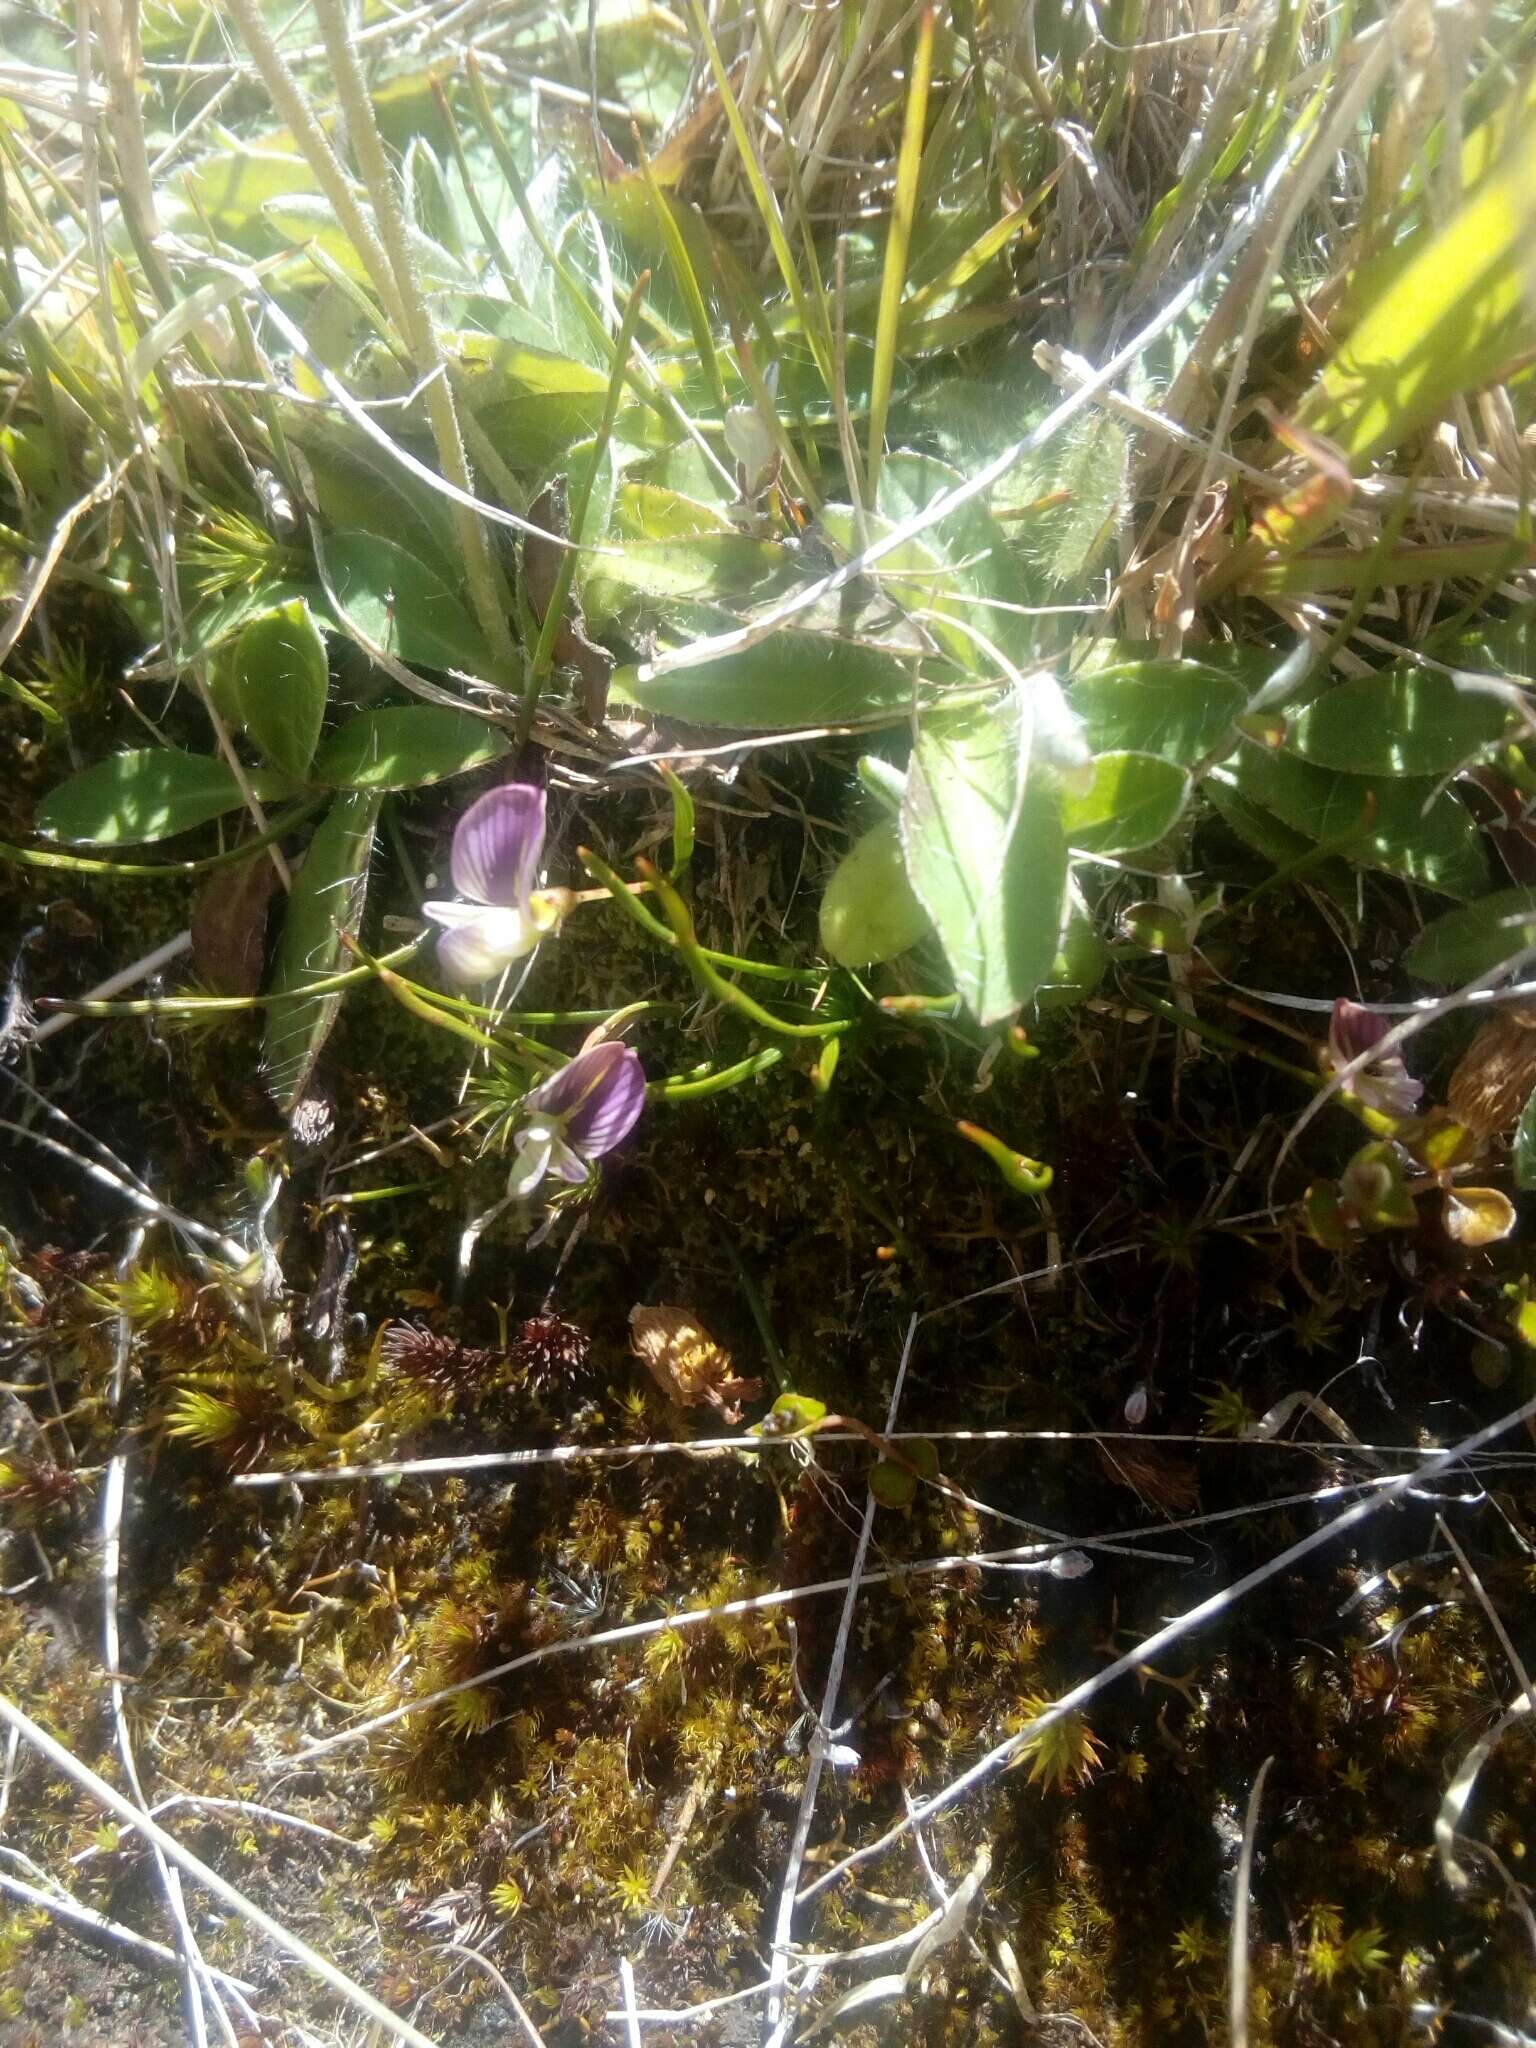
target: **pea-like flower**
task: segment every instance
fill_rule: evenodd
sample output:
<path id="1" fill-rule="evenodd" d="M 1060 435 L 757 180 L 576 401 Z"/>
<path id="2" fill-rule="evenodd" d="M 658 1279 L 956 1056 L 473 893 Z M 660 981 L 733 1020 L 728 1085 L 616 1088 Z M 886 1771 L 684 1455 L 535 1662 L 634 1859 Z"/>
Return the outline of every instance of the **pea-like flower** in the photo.
<path id="1" fill-rule="evenodd" d="M 1422 1083 L 1410 1076 L 1399 1053 L 1395 1049 L 1373 1060 L 1353 1074 L 1347 1086 L 1356 1098 L 1367 1106 L 1392 1118 L 1414 1115 L 1422 1097 Z M 1323 1065 L 1336 1074 L 1361 1055 L 1369 1053 L 1391 1029 L 1391 1020 L 1367 1007 L 1341 997 L 1334 1004 Z"/>
<path id="2" fill-rule="evenodd" d="M 640 1059 L 633 1049 L 611 1041 L 592 1043 L 523 1098 L 523 1120 L 508 1184 L 509 1195 L 527 1196 L 549 1172 L 573 1184 L 585 1180 L 590 1164 L 618 1146 L 634 1127 L 645 1102 L 645 1079 Z"/>
<path id="3" fill-rule="evenodd" d="M 444 974 L 454 983 L 469 985 L 489 980 L 533 950 L 540 940 L 556 931 L 571 899 L 568 890 L 536 888 L 545 836 L 545 791 L 527 784 L 508 784 L 480 796 L 460 817 L 452 841 L 451 876 L 461 901 L 423 903 L 423 914 L 445 928 L 438 940 L 438 956 Z"/>

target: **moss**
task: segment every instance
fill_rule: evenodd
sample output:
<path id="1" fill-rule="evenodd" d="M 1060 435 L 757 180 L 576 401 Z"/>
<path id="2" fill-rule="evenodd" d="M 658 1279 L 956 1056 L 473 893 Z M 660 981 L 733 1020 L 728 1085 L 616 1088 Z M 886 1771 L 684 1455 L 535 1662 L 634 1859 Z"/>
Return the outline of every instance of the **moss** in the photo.
<path id="1" fill-rule="evenodd" d="M 984 1295 L 925 1328 L 913 1352 L 901 1417 L 913 1429 L 1112 1427 L 1138 1379 L 1169 1434 L 1239 1428 L 1406 1298 L 1385 1246 L 1341 1266 L 1263 1226 L 1213 1231 L 1201 1205 L 1288 1084 L 1262 1073 L 1236 1109 L 1219 1067 L 1180 1073 L 1178 1139 L 1168 1143 L 1173 1042 L 1098 1011 L 1053 1018 L 1038 1062 L 998 1061 L 977 1098 L 978 1041 L 957 1027 L 862 1019 L 824 1096 L 796 1053 L 764 1083 L 648 1116 L 581 1212 L 580 1246 L 526 1248 L 510 1215 L 487 1232 L 462 1297 L 453 1288 L 459 1231 L 498 1195 L 505 1167 L 450 1131 L 355 1174 L 339 1164 L 452 1110 L 461 1050 L 372 989 L 350 997 L 322 1068 L 338 1117 L 329 1164 L 295 1160 L 277 1215 L 290 1333 L 266 1347 L 159 1231 L 121 1290 L 107 1258 L 22 1257 L 5 1313 L 29 1331 L 23 1405 L 73 1490 L 30 1510 L 53 1579 L 0 1609 L 3 1684 L 113 1776 L 95 1661 L 94 1475 L 120 1437 L 104 1405 L 118 1308 L 136 1332 L 127 1555 L 133 1715 L 167 1781 L 220 1798 L 260 1797 L 267 1760 L 353 1719 L 467 1680 L 471 1689 L 284 1784 L 283 1801 L 370 1848 L 365 1861 L 260 1821 L 203 1814 L 187 1837 L 258 1894 L 327 1929 L 333 1954 L 392 1958 L 389 1990 L 449 2037 L 480 2001 L 437 1947 L 444 1928 L 501 1928 L 497 1953 L 559 2048 L 600 2031 L 615 1954 L 643 1948 L 646 1995 L 680 2002 L 752 1981 L 802 1782 L 805 1731 L 794 1672 L 814 1697 L 838 1621 L 836 1596 L 722 1622 L 493 1670 L 579 1635 L 844 1572 L 869 1454 L 848 1445 L 730 1459 L 651 1458 L 277 1495 L 232 1491 L 238 1466 L 697 1434 L 628 1356 L 631 1303 L 686 1302 L 740 1365 L 879 1424 L 907 1317 L 1047 1263 L 1050 1239 L 1129 1249 L 1029 1297 Z M 1443 1775 L 1498 1703 L 1486 1634 L 1437 1561 L 1407 1563 L 1364 1604 L 1349 1605 L 1363 1575 L 1435 1547 L 1415 1509 L 1385 1545 L 1271 1585 L 1235 1617 L 1099 1699 L 1063 1749 L 1009 1774 L 932 1831 L 935 1855 L 954 1878 L 990 1843 L 990 1899 L 1039 2011 L 1077 2013 L 1104 2043 L 1195 2040 L 1221 2025 L 1231 1828 L 1261 1759 L 1275 1754 L 1253 1949 L 1256 2040 L 1289 2044 L 1314 2024 L 1386 2040 L 1408 2000 L 1510 1995 L 1528 1961 L 1487 1894 L 1447 1899 L 1428 1846 Z M 1199 1569 L 1098 1556 L 1091 1576 L 1064 1584 L 979 1571 L 896 1579 L 861 1599 L 844 1690 L 858 1763 L 823 1780 L 808 1868 L 883 1827 L 1060 1691 L 1311 1521 L 1261 1503 L 1308 1483 L 1290 1456 L 1214 1438 L 1185 1469 L 1172 1449 L 1133 1467 L 1068 1443 L 942 1449 L 967 1491 L 1032 1525 L 1114 1531 L 1198 1480 L 1202 1509 L 1248 1511 L 1187 1541 Z M 72 1082 L 71 1111 L 153 1164 L 158 1190 L 210 1219 L 243 1214 L 247 1158 L 283 1159 L 279 1121 L 253 1088 L 249 1026 L 158 1036 L 117 1024 Z M 685 975 L 601 906 L 574 919 L 533 986 L 550 1006 L 655 997 L 680 1004 L 638 1031 L 649 1072 L 739 1056 L 756 1038 L 737 1018 L 692 1021 Z M 82 1894 L 150 1922 L 154 1893 L 131 1845 L 95 1846 L 99 1817 L 42 1773 L 25 1773 L 11 1800 L 17 1839 L 53 1867 L 83 1851 Z M 852 1946 L 925 1910 L 914 1866 L 894 1858 L 823 1894 L 796 1920 L 799 1939 Z M 1013 2039 L 1011 2009 L 975 1955 L 950 1949 L 909 2016 L 915 2039 L 966 2043 Z M 1011 1525 L 925 1494 L 908 1515 L 881 1512 L 872 1564 L 1023 1540 Z M 347 1212 L 355 1258 L 334 1358 L 304 1337 L 305 1299 L 327 1270 L 327 1202 L 382 1175 L 420 1192 Z M 1049 1218 L 949 1132 L 984 1101 L 987 1124 L 1059 1165 Z M 56 1243 L 85 1243 L 122 1216 L 49 1167 L 34 1186 Z M 1477 1794 L 1512 1863 L 1528 1739 L 1509 1736 Z M 1399 1343 L 1389 1356 L 1396 1401 L 1443 1399 L 1454 1365 Z M 700 861 L 699 916 L 720 943 L 739 943 L 726 882 Z M 544 1305 L 582 1337 L 518 1352 L 524 1321 Z M 429 1373 L 378 1338 L 408 1319 L 438 1347 Z M 254 1947 L 233 1925 L 209 1939 L 214 1960 L 251 1968 Z M 1298 1180 L 1350 1139 L 1310 1131 Z M 1518 1568 L 1488 1557 L 1496 1598 L 1519 1601 Z M 55 1941 L 11 1915 L 0 1943 Z M 374 880 L 378 913 L 399 901 L 387 867 Z"/>

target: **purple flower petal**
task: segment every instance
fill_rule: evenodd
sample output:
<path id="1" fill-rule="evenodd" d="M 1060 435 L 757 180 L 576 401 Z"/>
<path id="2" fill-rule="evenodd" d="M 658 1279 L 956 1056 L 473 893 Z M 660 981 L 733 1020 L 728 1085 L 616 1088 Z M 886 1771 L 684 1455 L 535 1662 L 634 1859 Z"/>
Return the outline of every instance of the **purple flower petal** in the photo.
<path id="1" fill-rule="evenodd" d="M 607 1041 L 584 1050 L 526 1096 L 524 1108 L 563 1119 L 567 1143 L 590 1159 L 612 1150 L 631 1131 L 644 1105 L 645 1079 L 638 1055 L 629 1047 Z"/>
<path id="2" fill-rule="evenodd" d="M 1387 1116 L 1404 1117 L 1417 1113 L 1424 1086 L 1410 1075 L 1399 1052 L 1394 1049 L 1369 1059 L 1350 1079 L 1349 1088 L 1359 1101 Z M 1342 997 L 1334 1005 L 1324 1065 L 1338 1073 L 1355 1060 L 1372 1053 L 1392 1028 L 1391 1019 Z"/>
<path id="3" fill-rule="evenodd" d="M 1375 1046 L 1391 1027 L 1391 1020 L 1364 1006 L 1343 997 L 1335 1001 L 1329 1032 L 1329 1045 L 1336 1064 L 1342 1066 Z"/>
<path id="4" fill-rule="evenodd" d="M 459 894 L 482 904 L 524 906 L 536 882 L 545 834 L 545 791 L 526 784 L 508 784 L 484 794 L 463 813 L 454 832 L 451 863 L 453 883 Z"/>

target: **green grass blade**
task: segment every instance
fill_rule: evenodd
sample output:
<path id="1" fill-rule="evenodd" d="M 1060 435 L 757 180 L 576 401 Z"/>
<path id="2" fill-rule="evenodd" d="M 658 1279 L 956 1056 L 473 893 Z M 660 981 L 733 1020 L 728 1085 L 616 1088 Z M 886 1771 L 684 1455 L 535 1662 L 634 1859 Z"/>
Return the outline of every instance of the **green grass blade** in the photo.
<path id="1" fill-rule="evenodd" d="M 871 505 L 876 501 L 889 405 L 912 226 L 917 203 L 933 49 L 935 12 L 929 5 L 920 19 L 909 82 L 893 203 L 887 239 L 875 340 L 867 450 L 868 494 Z"/>
<path id="2" fill-rule="evenodd" d="M 779 207 L 768 185 L 741 114 L 724 62 L 699 0 L 690 0 L 691 15 L 707 56 L 731 131 L 778 267 L 829 394 L 833 387 L 833 371 L 828 346 L 812 317 L 806 293 L 786 237 Z"/>

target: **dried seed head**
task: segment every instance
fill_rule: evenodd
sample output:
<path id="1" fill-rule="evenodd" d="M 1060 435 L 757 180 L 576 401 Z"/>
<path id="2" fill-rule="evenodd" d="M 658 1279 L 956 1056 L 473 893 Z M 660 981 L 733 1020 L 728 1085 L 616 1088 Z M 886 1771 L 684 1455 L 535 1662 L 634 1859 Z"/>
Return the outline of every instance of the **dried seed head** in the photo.
<path id="1" fill-rule="evenodd" d="M 1536 1083 L 1536 1004 L 1527 1003 L 1500 1008 L 1482 1024 L 1452 1075 L 1447 1100 L 1452 1115 L 1483 1141 L 1506 1133 L 1514 1126 Z"/>
<path id="2" fill-rule="evenodd" d="M 582 1372 L 590 1361 L 591 1339 L 580 1327 L 552 1313 L 542 1312 L 525 1321 L 512 1338 L 510 1358 L 535 1389 L 540 1390 Z"/>
<path id="3" fill-rule="evenodd" d="M 506 1361 L 501 1351 L 467 1346 L 452 1337 L 436 1333 L 417 1323 L 403 1321 L 390 1325 L 381 1342 L 381 1358 L 391 1371 L 445 1393 L 478 1392 L 486 1387 Z"/>

